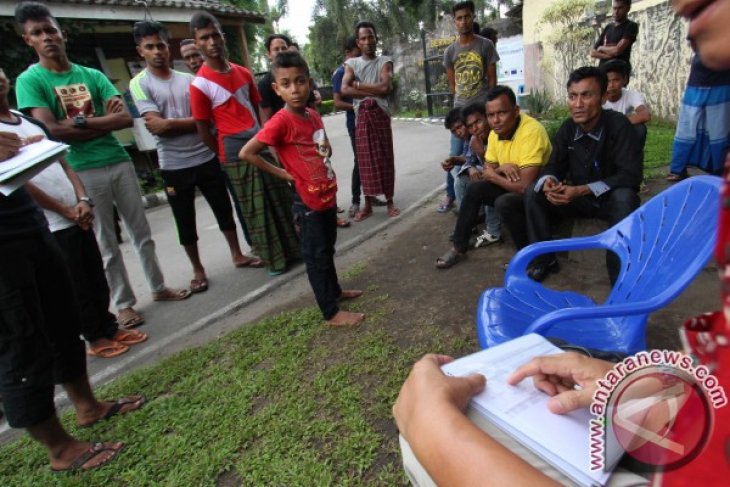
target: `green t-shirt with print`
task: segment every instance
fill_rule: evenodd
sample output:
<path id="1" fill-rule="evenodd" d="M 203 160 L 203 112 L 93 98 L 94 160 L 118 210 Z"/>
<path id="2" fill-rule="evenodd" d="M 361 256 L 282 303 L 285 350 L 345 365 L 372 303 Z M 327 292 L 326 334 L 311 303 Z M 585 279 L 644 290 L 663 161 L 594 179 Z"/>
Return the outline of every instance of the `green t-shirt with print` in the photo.
<path id="1" fill-rule="evenodd" d="M 106 101 L 120 94 L 103 73 L 97 70 L 72 63 L 69 72 L 58 73 L 47 70 L 39 64 L 32 65 L 17 78 L 16 89 L 18 108 L 28 113 L 34 108 L 49 108 L 57 121 L 83 114 L 88 118 L 105 114 Z M 81 171 L 129 161 L 130 157 L 111 132 L 106 134 L 89 140 L 66 142 L 71 146 L 66 159 L 74 170 Z"/>

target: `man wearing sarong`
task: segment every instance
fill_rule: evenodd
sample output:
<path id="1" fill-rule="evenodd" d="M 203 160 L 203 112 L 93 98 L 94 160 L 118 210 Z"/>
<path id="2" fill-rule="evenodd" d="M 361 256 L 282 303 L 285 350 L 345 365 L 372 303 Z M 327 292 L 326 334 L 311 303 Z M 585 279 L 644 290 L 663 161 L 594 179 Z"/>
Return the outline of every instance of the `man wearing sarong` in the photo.
<path id="1" fill-rule="evenodd" d="M 395 174 L 391 122 L 387 97 L 392 91 L 393 62 L 388 56 L 376 56 L 377 36 L 373 23 L 363 21 L 358 23 L 355 30 L 358 46 L 363 54 L 359 57 L 348 59 L 345 63 L 345 72 L 342 84 L 342 94 L 354 99 L 356 118 L 356 151 L 365 201 L 364 207 L 355 215 L 354 220 L 358 222 L 364 220 L 372 214 L 373 201 L 377 195 L 384 194 L 387 201 L 387 212 L 390 217 L 398 216 L 400 212 L 393 202 Z"/>
<path id="2" fill-rule="evenodd" d="M 260 97 L 251 72 L 247 68 L 228 62 L 224 38 L 219 22 L 210 14 L 202 12 L 194 15 L 190 25 L 196 44 L 205 57 L 205 62 L 198 72 L 190 87 L 191 106 L 199 136 L 219 157 L 232 182 L 257 253 L 266 264 L 270 275 L 278 275 L 286 271 L 288 263 L 299 258 L 299 247 L 294 228 L 291 210 L 293 195 L 291 187 L 285 182 L 239 160 L 238 154 L 243 145 L 259 131 L 260 126 L 257 114 Z M 217 129 L 217 140 L 211 134 L 211 120 Z M 279 165 L 270 154 L 264 154 L 272 164 Z"/>

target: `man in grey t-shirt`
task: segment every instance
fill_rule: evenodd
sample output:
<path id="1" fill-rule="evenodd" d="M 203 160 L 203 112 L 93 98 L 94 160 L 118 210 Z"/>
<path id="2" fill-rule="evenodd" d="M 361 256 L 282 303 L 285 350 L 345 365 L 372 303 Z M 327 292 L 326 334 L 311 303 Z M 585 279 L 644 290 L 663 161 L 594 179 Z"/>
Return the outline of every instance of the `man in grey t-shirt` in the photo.
<path id="1" fill-rule="evenodd" d="M 376 195 L 385 194 L 388 216 L 397 217 L 401 211 L 393 203 L 395 174 L 391 124 L 389 106 L 387 98 L 392 92 L 393 61 L 388 57 L 376 55 L 377 37 L 375 27 L 372 23 L 364 21 L 358 23 L 355 29 L 358 46 L 361 52 L 361 57 L 347 59 L 341 90 L 342 94 L 353 98 L 356 115 L 356 147 L 358 163 L 365 201 L 365 205 L 354 217 L 355 223 L 364 220 L 372 214 L 372 208 Z"/>
<path id="2" fill-rule="evenodd" d="M 445 50 L 443 64 L 446 70 L 450 89 L 454 96 L 454 107 L 460 107 L 478 102 L 485 103 L 487 91 L 492 87 L 496 86 L 496 63 L 499 57 L 492 41 L 474 34 L 473 30 L 474 12 L 474 5 L 472 1 L 455 3 L 452 11 L 459 38 Z"/>
<path id="3" fill-rule="evenodd" d="M 146 127 L 157 138 L 159 160 L 166 193 L 177 226 L 179 239 L 191 262 L 193 269 L 193 278 L 190 285 L 192 292 L 202 292 L 208 289 L 208 280 L 199 256 L 195 220 L 195 188 L 199 188 L 213 211 L 219 226 L 229 246 L 233 263 L 237 267 L 259 267 L 263 264 L 259 259 L 246 256 L 240 250 L 230 199 L 226 190 L 224 176 L 216 156 L 202 141 L 198 135 L 191 111 L 189 88 L 194 76 L 171 69 L 169 55 L 169 32 L 158 22 L 145 21 L 135 24 L 133 32 L 138 52 L 146 61 L 148 67 L 131 80 L 130 89 L 137 108 L 144 118 Z"/>
<path id="4" fill-rule="evenodd" d="M 491 40 L 474 34 L 474 5 L 472 1 L 465 1 L 454 4 L 452 13 L 459 38 L 447 48 L 444 54 L 443 65 L 446 70 L 450 90 L 454 97 L 454 107 L 463 107 L 476 103 L 485 104 L 488 90 L 496 85 L 496 62 L 500 59 Z M 453 181 L 447 174 L 447 196 L 438 208 L 439 212 L 444 213 L 448 211 L 454 203 Z M 461 155 L 464 141 L 452 135 L 449 153 L 449 157 Z"/>

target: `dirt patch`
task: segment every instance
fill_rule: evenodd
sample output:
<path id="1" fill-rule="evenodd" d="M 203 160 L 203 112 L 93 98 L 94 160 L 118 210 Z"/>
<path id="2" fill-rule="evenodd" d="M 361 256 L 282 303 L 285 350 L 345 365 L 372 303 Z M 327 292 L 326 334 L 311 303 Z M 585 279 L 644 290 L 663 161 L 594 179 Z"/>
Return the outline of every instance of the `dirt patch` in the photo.
<path id="1" fill-rule="evenodd" d="M 467 353 L 478 349 L 475 326 L 477 301 L 486 288 L 502 286 L 505 266 L 516 252 L 508 234 L 502 243 L 470 251 L 466 260 L 447 270 L 436 269 L 434 260 L 450 248 L 448 238 L 457 219 L 453 213 L 440 214 L 435 211 L 436 199 L 420 209 L 412 216 L 372 240 L 360 259 L 349 257 L 349 264 L 338 263 L 340 276 L 345 274 L 348 266 L 357 266 L 358 271 L 353 278 L 344 280 L 344 286 L 366 289 L 366 303 L 359 310 L 367 313 L 377 309 L 377 327 L 381 327 L 399 343 L 408 346 L 423 342 L 424 334 L 443 333 L 464 338 Z M 647 343 L 650 348 L 679 348 L 677 331 L 685 319 L 719 307 L 720 288 L 714 263 L 710 262 L 689 287 L 671 305 L 651 315 L 647 329 Z M 579 291 L 598 301 L 603 301 L 610 291 L 603 251 L 590 251 L 561 255 L 561 272 L 548 278 L 544 284 L 554 289 Z M 353 331 L 338 330 L 346 333 L 330 333 L 324 338 L 334 355 L 328 360 L 337 361 L 338 343 L 351 339 Z M 668 186 L 662 178 L 647 181 L 650 192 L 641 196 L 646 200 Z M 310 293 L 285 307 L 311 306 L 313 301 Z M 601 231 L 600 224 L 582 224 L 577 233 Z M 456 351 L 439 350 L 448 354 Z M 364 327 L 370 326 L 366 320 Z"/>

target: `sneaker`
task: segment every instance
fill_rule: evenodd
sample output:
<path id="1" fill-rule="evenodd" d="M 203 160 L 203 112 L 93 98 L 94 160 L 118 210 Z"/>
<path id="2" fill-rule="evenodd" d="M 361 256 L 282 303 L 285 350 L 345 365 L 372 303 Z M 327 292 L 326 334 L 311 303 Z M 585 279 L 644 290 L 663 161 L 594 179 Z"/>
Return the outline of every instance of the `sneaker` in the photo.
<path id="1" fill-rule="evenodd" d="M 485 229 L 482 234 L 478 236 L 474 245 L 475 248 L 479 248 L 497 243 L 501 241 L 501 236 L 490 234 Z"/>

